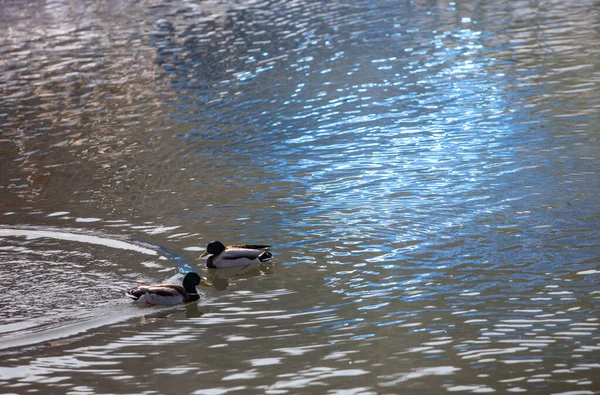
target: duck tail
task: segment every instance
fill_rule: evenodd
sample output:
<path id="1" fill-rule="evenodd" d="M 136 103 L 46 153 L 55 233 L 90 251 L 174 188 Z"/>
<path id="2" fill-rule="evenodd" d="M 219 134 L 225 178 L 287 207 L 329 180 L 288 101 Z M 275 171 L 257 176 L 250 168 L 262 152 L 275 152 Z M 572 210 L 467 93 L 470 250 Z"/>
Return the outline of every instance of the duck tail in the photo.
<path id="1" fill-rule="evenodd" d="M 258 256 L 258 260 L 261 262 L 265 262 L 271 260 L 273 256 L 270 252 L 266 251 L 264 251 Z"/>
<path id="2" fill-rule="evenodd" d="M 148 290 L 147 286 L 143 284 L 137 284 L 139 285 L 135 288 L 128 290 L 125 295 L 130 298 L 136 301 L 140 299 Z"/>
<path id="3" fill-rule="evenodd" d="M 140 298 L 141 295 L 134 290 L 130 290 L 125 293 L 125 297 L 126 296 L 136 301 Z"/>

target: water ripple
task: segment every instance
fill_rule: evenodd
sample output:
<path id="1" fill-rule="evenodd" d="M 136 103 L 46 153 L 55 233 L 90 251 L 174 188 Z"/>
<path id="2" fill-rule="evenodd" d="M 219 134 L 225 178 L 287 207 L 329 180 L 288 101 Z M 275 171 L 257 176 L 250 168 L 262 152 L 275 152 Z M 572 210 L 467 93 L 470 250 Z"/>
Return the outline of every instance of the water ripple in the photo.
<path id="1" fill-rule="evenodd" d="M 598 295 L 598 114 L 597 13 L 594 1 L 533 3 L 464 2 L 434 3 L 285 1 L 123 2 L 9 2 L 0 7 L 0 156 L 0 202 L 3 226 L 0 230 L 1 282 L 10 285 L 1 301 L 2 336 L 20 337 L 0 373 L 0 383 L 10 391 L 79 392 L 133 392 L 224 393 L 228 392 L 293 393 L 303 388 L 328 393 L 424 392 L 524 392 L 589 393 L 597 383 Z M 199 269 L 216 285 L 200 303 L 169 309 L 132 309 L 119 296 L 132 282 L 164 280 L 178 269 Z M 275 261 L 256 270 L 208 273 L 198 256 L 210 239 L 274 243 Z M 21 291 L 33 284 L 55 290 L 53 299 L 23 298 Z M 50 345 L 40 357 L 34 344 Z"/>

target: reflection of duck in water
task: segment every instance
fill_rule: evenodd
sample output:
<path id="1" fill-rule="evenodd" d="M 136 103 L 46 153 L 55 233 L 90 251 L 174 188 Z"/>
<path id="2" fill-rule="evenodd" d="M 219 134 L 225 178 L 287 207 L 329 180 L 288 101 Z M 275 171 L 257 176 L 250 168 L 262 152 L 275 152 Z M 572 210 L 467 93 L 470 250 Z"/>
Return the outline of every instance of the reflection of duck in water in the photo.
<path id="1" fill-rule="evenodd" d="M 190 272 L 185 275 L 182 282 L 183 286 L 173 284 L 141 285 L 127 292 L 126 295 L 135 301 L 140 303 L 144 303 L 150 305 L 173 305 L 181 303 L 185 303 L 199 300 L 199 295 L 196 289 L 197 285 L 208 286 L 213 285 L 205 279 L 201 277 L 196 273 Z"/>
<path id="2" fill-rule="evenodd" d="M 235 267 L 220 269 L 209 269 L 208 277 L 214 288 L 218 290 L 225 290 L 233 283 L 237 283 L 255 277 L 272 274 L 273 272 L 273 267 L 268 263 L 266 264 L 254 264 L 243 267 Z"/>
<path id="3" fill-rule="evenodd" d="M 207 268 L 217 269 L 238 267 L 242 267 L 268 261 L 272 258 L 272 254 L 268 250 L 272 246 L 266 245 L 238 245 L 226 246 L 222 243 L 218 241 L 211 241 L 207 246 L 206 250 L 201 256 L 201 258 L 209 254 L 206 264 Z"/>

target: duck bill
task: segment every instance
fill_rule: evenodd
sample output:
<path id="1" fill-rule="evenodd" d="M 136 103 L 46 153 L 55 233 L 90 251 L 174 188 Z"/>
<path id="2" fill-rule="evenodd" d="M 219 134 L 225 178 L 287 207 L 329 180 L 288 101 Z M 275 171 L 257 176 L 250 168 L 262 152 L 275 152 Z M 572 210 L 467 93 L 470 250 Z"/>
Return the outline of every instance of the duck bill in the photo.
<path id="1" fill-rule="evenodd" d="M 200 257 L 200 258 L 204 258 L 205 256 L 209 255 L 209 252 L 208 251 L 204 251 Z"/>
<path id="2" fill-rule="evenodd" d="M 207 280 L 203 279 L 202 279 L 199 284 L 199 285 L 207 287 L 212 287 L 213 285 L 212 283 Z"/>

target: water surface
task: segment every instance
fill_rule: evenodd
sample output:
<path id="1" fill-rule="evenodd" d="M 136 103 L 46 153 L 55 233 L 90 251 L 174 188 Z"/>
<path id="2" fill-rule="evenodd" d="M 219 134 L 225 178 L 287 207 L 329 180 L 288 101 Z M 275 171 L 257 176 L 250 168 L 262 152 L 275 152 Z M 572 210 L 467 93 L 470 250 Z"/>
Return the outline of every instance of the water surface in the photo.
<path id="1" fill-rule="evenodd" d="M 600 203 L 599 136 L 600 117 L 598 7 L 594 1 L 566 2 L 320 2 L 164 2 L 153 2 L 11 1 L 0 6 L 0 281 L 5 290 L 0 297 L 0 387 L 4 392 L 85 393 L 327 393 L 331 394 L 512 392 L 588 394 L 599 392 Z M 122 294 L 136 282 L 175 281 L 193 268 L 216 284 L 198 303 L 166 309 L 133 306 Z M 198 257 L 212 238 L 228 243 L 268 242 L 274 245 L 275 262 L 247 272 L 209 272 Z"/>

